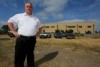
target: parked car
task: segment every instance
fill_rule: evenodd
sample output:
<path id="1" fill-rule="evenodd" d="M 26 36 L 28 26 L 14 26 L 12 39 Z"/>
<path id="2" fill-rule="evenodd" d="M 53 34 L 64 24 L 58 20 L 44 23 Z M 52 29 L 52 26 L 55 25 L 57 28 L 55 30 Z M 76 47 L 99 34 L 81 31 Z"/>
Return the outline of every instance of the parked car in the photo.
<path id="1" fill-rule="evenodd" d="M 62 33 L 58 32 L 60 33 L 54 33 L 54 37 L 57 38 L 62 38 L 63 37 Z"/>
<path id="2" fill-rule="evenodd" d="M 52 34 L 51 36 L 51 33 L 48 33 L 48 38 L 51 38 Z"/>
<path id="3" fill-rule="evenodd" d="M 67 35 L 64 33 L 62 33 L 62 36 L 65 37 Z"/>
<path id="4" fill-rule="evenodd" d="M 39 37 L 42 38 L 51 38 L 51 33 L 43 32 L 45 33 L 41 33 Z"/>
<path id="5" fill-rule="evenodd" d="M 66 33 L 66 38 L 69 39 L 75 39 L 75 35 L 72 33 Z"/>
<path id="6" fill-rule="evenodd" d="M 10 31 L 7 32 L 8 36 L 13 37 L 15 37 L 13 33 Z"/>

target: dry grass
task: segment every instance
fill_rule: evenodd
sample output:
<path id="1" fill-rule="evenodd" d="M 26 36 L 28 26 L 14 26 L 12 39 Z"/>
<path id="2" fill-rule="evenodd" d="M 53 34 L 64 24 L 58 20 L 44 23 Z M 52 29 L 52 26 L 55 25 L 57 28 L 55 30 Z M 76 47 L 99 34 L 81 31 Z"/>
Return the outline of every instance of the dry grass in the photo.
<path id="1" fill-rule="evenodd" d="M 44 45 L 52 45 L 56 46 L 69 47 L 74 47 L 76 49 L 81 48 L 90 50 L 98 52 L 100 52 L 100 38 L 94 39 L 88 38 L 84 38 L 70 39 L 64 39 L 66 38 L 60 39 L 51 38 L 49 39 L 39 39 L 38 37 L 37 41 L 37 45 L 41 46 Z M 0 67 L 13 67 L 13 63 L 14 51 L 14 46 L 15 38 L 11 38 L 6 35 L 0 35 Z"/>
<path id="2" fill-rule="evenodd" d="M 51 38 L 49 39 L 38 39 L 38 44 L 42 44 L 46 45 L 44 44 L 51 45 L 55 45 L 62 46 L 63 44 L 64 47 L 67 46 L 78 48 L 85 48 L 95 51 L 100 52 L 100 38 L 96 39 L 88 38 L 84 38 L 70 39 L 64 39 L 66 38 L 60 39 Z"/>
<path id="3" fill-rule="evenodd" d="M 1 58 L 0 63 L 0 67 L 13 67 L 13 61 L 14 47 L 14 41 L 13 40 L 15 39 L 10 39 L 8 36 L 4 35 L 0 35 L 0 60 Z"/>

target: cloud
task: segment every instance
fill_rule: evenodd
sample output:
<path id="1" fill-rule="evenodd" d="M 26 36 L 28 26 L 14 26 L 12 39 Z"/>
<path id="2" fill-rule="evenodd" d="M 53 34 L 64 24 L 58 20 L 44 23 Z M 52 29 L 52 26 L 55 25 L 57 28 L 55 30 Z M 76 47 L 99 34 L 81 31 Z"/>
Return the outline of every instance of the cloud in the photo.
<path id="1" fill-rule="evenodd" d="M 58 21 L 64 18 L 64 15 L 61 13 L 57 13 L 59 14 L 53 14 L 54 18 L 58 20 Z"/>
<path id="2" fill-rule="evenodd" d="M 36 16 L 37 14 L 40 18 L 41 16 L 41 19 L 46 20 L 51 16 L 55 19 L 59 19 L 57 18 L 62 19 L 64 16 L 62 12 L 64 8 L 68 2 L 70 0 L 42 0 L 38 1 L 40 0 L 34 1 L 36 0 L 30 0 L 31 2 L 35 2 L 35 4 L 39 4 L 40 7 L 44 9 L 41 9 L 41 11 L 36 13 Z"/>
<path id="3" fill-rule="evenodd" d="M 2 25 L 7 25 L 7 21 L 0 21 L 0 27 L 1 29 Z"/>
<path id="4" fill-rule="evenodd" d="M 25 0 L 25 2 L 28 1 L 32 3 L 34 7 L 35 6 L 40 5 L 42 1 L 43 0 Z"/>
<path id="5" fill-rule="evenodd" d="M 68 0 L 43 0 L 43 7 L 45 7 L 45 9 L 44 10 L 49 13 L 53 13 L 56 12 L 54 13 L 62 11 L 66 4 L 67 4 Z"/>
<path id="6" fill-rule="evenodd" d="M 3 25 L 7 25 L 9 23 L 6 21 L 0 21 L 0 30 Z M 17 24 L 15 22 L 14 24 L 14 28 L 17 28 Z"/>
<path id="7" fill-rule="evenodd" d="M 9 9 L 16 9 L 17 7 L 17 3 L 16 2 L 18 1 L 14 0 L 0 0 L 0 5 L 7 7 L 9 7 Z"/>
<path id="8" fill-rule="evenodd" d="M 7 1 L 5 0 L 0 0 L 0 5 L 7 6 Z"/>
<path id="9" fill-rule="evenodd" d="M 100 31 L 100 19 L 95 19 L 91 21 L 95 22 L 95 27 L 97 31 Z"/>
<path id="10" fill-rule="evenodd" d="M 86 9 L 92 9 L 97 6 L 95 5 L 97 4 L 93 4 L 89 5 L 90 6 Z"/>
<path id="11" fill-rule="evenodd" d="M 38 12 L 36 15 L 43 20 L 48 20 L 47 14 L 44 12 Z"/>
<path id="12" fill-rule="evenodd" d="M 100 6 L 100 0 L 95 0 L 91 2 L 89 0 L 90 4 L 88 4 L 88 6 L 83 9 L 90 11 L 91 11 L 99 6 Z"/>
<path id="13" fill-rule="evenodd" d="M 69 20 L 61 21 L 62 22 L 85 22 L 87 20 L 79 19 L 71 19 L 73 20 Z"/>

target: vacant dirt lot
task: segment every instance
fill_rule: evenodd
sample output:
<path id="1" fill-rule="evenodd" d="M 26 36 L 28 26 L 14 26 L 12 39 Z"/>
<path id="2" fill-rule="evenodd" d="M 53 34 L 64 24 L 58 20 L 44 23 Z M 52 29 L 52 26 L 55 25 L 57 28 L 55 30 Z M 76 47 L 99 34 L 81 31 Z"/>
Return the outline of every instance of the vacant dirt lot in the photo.
<path id="1" fill-rule="evenodd" d="M 96 39 L 86 38 L 68 39 L 62 38 L 64 39 L 57 39 L 53 38 L 47 39 L 39 39 L 38 37 L 36 47 L 34 52 L 35 54 L 35 61 L 36 67 L 100 67 L 100 38 Z M 5 35 L 1 36 L 0 37 L 0 67 L 13 67 L 13 60 L 14 50 L 14 46 L 15 38 L 11 38 Z M 26 66 L 26 63 L 25 64 Z"/>

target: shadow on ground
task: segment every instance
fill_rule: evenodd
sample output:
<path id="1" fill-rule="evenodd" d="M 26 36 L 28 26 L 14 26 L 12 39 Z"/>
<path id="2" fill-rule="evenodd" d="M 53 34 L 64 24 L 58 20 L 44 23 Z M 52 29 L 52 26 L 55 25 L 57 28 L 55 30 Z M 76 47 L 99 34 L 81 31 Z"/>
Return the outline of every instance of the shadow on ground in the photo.
<path id="1" fill-rule="evenodd" d="M 52 52 L 46 55 L 40 59 L 35 62 L 36 66 L 35 64 L 35 67 L 39 67 L 42 63 L 44 63 L 53 59 L 58 55 L 58 51 L 54 51 L 56 52 Z"/>
<path id="2" fill-rule="evenodd" d="M 8 38 L 0 38 L 0 40 L 2 40 L 6 41 L 7 40 L 11 40 Z"/>

